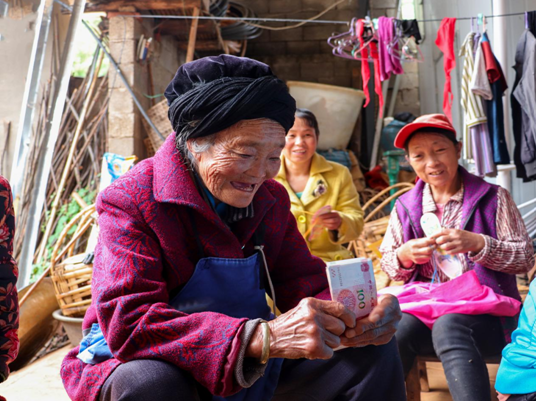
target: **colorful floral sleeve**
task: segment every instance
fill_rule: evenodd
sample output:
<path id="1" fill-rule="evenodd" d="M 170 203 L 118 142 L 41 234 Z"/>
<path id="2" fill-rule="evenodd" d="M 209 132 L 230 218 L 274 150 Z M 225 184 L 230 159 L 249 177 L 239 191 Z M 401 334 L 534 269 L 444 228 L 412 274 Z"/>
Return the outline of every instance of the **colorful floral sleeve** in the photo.
<path id="1" fill-rule="evenodd" d="M 15 229 L 15 221 L 11 189 L 7 180 L 0 176 L 0 382 L 6 380 L 9 374 L 9 369 L 8 364 L 16 358 L 19 348 L 19 341 L 17 333 L 19 322 L 19 316 L 18 299 L 16 287 L 16 283 L 18 275 L 18 268 L 16 262 L 13 257 L 13 245 Z"/>

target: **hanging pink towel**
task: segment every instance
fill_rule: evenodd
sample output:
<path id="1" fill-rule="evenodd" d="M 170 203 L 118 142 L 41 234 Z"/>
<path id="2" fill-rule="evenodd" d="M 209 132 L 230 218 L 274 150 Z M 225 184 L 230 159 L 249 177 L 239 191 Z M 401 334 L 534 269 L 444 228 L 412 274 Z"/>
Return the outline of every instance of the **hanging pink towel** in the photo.
<path id="1" fill-rule="evenodd" d="M 400 60 L 390 54 L 388 46 L 393 40 L 395 34 L 394 31 L 394 18 L 383 17 L 379 17 L 378 22 L 378 29 L 377 33 L 378 41 L 379 63 L 381 81 L 384 81 L 390 78 L 391 74 L 400 74 L 404 73 Z M 399 50 L 399 46 L 397 42 L 394 46 L 394 50 Z"/>
<path id="2" fill-rule="evenodd" d="M 379 291 L 380 294 L 391 294 L 397 296 L 402 311 L 414 315 L 431 329 L 436 319 L 444 315 L 454 313 L 473 315 L 487 314 L 504 317 L 510 317 L 518 314 L 522 303 L 510 297 L 497 294 L 489 287 L 481 285 L 474 271 L 470 271 L 458 277 L 445 283 L 433 284 L 421 282 L 415 282 L 397 287 L 387 287 Z"/>
<path id="3" fill-rule="evenodd" d="M 443 107 L 444 114 L 452 121 L 452 108 L 453 96 L 451 86 L 451 77 L 450 73 L 454 69 L 456 64 L 455 59 L 454 46 L 456 18 L 444 18 L 441 23 L 437 34 L 437 38 L 435 42 L 438 47 L 444 54 L 444 68 L 446 77 L 445 81 Z"/>

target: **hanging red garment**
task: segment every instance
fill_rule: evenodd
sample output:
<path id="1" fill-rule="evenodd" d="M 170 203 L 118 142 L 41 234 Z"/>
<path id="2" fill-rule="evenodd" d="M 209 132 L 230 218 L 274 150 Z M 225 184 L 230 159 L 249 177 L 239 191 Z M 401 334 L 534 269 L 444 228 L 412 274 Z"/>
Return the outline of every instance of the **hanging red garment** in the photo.
<path id="1" fill-rule="evenodd" d="M 363 89 L 366 99 L 363 107 L 365 107 L 369 104 L 370 96 L 368 85 L 370 78 L 370 67 L 368 62 L 369 56 L 369 47 L 370 49 L 370 57 L 373 61 L 374 65 L 375 92 L 379 99 L 380 114 L 378 118 L 382 118 L 384 101 L 381 83 L 379 59 L 379 55 L 377 45 L 374 41 L 371 41 L 368 46 L 362 48 L 361 53 L 362 59 L 361 70 L 363 82 Z M 366 38 L 364 37 L 365 29 L 365 22 L 363 19 L 359 19 L 356 23 L 356 31 L 361 43 L 366 43 Z"/>
<path id="2" fill-rule="evenodd" d="M 500 80 L 500 86 L 503 92 L 508 88 L 503 71 L 492 50 L 487 33 L 482 36 L 481 44 L 484 58 L 485 62 L 486 70 L 490 84 L 492 84 Z"/>
<path id="3" fill-rule="evenodd" d="M 451 78 L 450 73 L 456 66 L 454 48 L 455 28 L 456 18 L 444 18 L 441 23 L 437 35 L 436 44 L 443 53 L 444 55 L 444 67 L 446 79 L 445 80 L 443 106 L 444 113 L 452 122 L 452 109 L 453 95 L 451 87 Z"/>

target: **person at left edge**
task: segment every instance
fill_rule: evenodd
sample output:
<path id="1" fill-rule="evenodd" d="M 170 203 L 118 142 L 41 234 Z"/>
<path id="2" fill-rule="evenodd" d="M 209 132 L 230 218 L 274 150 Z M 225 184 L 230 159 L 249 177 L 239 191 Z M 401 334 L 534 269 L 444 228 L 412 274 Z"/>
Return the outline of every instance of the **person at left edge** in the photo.
<path id="1" fill-rule="evenodd" d="M 170 106 L 169 115 L 174 131 L 153 158 L 143 161 L 101 193 L 98 199 L 100 238 L 95 254 L 91 306 L 84 319 L 85 336 L 81 344 L 66 356 L 60 374 L 72 400 L 281 400 L 405 400 L 402 370 L 393 337 L 401 312 L 395 297 L 383 297 L 368 317 L 356 321 L 355 316 L 341 304 L 330 301 L 324 262 L 311 255 L 297 228 L 284 187 L 272 180 L 280 166 L 280 155 L 285 143 L 285 135 L 294 122 L 295 103 L 285 84 L 274 76 L 267 65 L 250 59 L 223 55 L 205 58 L 181 66 L 166 92 Z M 283 314 L 274 319 L 265 300 L 268 291 Z M 341 344 L 351 348 L 333 352 Z"/>

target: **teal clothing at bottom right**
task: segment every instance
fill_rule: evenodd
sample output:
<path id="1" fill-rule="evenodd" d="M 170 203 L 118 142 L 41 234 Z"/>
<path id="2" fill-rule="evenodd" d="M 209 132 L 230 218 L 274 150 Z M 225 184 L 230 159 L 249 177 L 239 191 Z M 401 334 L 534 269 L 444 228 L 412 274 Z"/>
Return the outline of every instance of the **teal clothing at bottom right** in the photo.
<path id="1" fill-rule="evenodd" d="M 529 292 L 525 301 L 521 312 L 517 329 L 512 334 L 512 342 L 505 347 L 502 352 L 502 358 L 497 375 L 495 386 L 496 390 L 503 394 L 530 394 L 536 392 L 536 280 L 533 280 L 529 288 Z"/>

